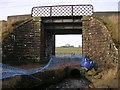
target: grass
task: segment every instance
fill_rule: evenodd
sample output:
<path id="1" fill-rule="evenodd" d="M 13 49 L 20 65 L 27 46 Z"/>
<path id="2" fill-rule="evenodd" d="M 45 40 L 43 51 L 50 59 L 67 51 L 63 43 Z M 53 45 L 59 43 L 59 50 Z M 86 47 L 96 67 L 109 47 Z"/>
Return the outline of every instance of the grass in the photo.
<path id="1" fill-rule="evenodd" d="M 55 49 L 55 53 L 58 54 L 72 54 L 73 53 L 78 54 L 82 54 L 82 48 L 74 47 L 68 48 L 58 47 L 56 48 Z"/>
<path id="2" fill-rule="evenodd" d="M 120 39 L 118 37 L 119 33 L 118 35 L 118 17 L 115 15 L 105 16 L 104 14 L 101 16 L 93 16 L 100 21 L 106 26 L 109 31 L 111 35 L 112 39 L 116 46 L 118 48 L 120 44 Z"/>

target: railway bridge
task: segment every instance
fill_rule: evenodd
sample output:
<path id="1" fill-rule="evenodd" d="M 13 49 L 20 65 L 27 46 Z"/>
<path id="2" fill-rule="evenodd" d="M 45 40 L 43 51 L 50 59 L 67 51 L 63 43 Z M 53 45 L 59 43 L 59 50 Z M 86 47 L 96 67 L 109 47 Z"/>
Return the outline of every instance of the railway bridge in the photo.
<path id="1" fill-rule="evenodd" d="M 2 46 L 2 63 L 6 63 L 11 65 L 14 64 L 19 64 L 23 65 L 25 62 L 25 64 L 32 63 L 32 65 L 35 63 L 46 63 L 50 60 L 51 63 L 50 57 L 55 54 L 55 35 L 72 34 L 81 34 L 82 36 L 82 53 L 87 56 L 92 60 L 93 60 L 100 66 L 102 66 L 106 68 L 113 68 L 117 66 L 118 64 L 118 52 L 112 40 L 108 30 L 106 26 L 93 16 L 94 15 L 93 6 L 91 5 L 62 5 L 60 6 L 51 6 L 33 7 L 32 10 L 31 18 L 19 24 L 14 26 L 13 28 L 13 32 L 8 35 L 3 41 Z M 32 72 L 21 69 L 1 64 L 1 67 L 5 67 L 2 69 L 5 71 L 3 76 L 8 75 L 10 70 L 10 75 L 14 74 L 17 75 L 12 78 L 3 79 L 3 87 L 29 87 L 33 87 L 37 85 L 41 85 L 39 87 L 43 86 L 43 84 L 63 79 L 66 75 L 66 73 L 69 73 L 67 69 L 60 69 L 65 63 L 71 63 L 75 62 L 76 59 L 73 61 L 72 57 L 67 59 L 62 59 L 64 60 L 62 64 L 59 62 L 60 60 L 55 59 L 53 63 L 56 65 L 58 64 L 59 68 L 58 70 L 52 69 L 54 70 L 49 69 L 44 71 L 45 72 L 39 72 L 42 70 L 48 68 L 49 64 L 49 63 L 44 67 L 41 70 L 40 67 Z M 79 71 L 74 67 L 75 69 L 70 68 L 70 74 L 74 75 L 75 74 L 79 74 Z M 80 64 L 78 60 L 77 65 Z M 15 81 L 15 83 L 12 82 Z"/>
<path id="2" fill-rule="evenodd" d="M 108 30 L 106 26 L 93 16 L 94 15 L 93 6 L 91 5 L 62 5 L 58 6 L 47 6 L 33 7 L 31 13 L 31 19 L 24 22 L 13 28 L 13 32 L 3 41 L 3 63 L 18 63 L 18 62 L 22 64 L 22 62 L 28 63 L 31 62 L 35 62 L 39 63 L 48 62 L 48 61 L 52 55 L 55 55 L 55 35 L 72 34 L 81 34 L 82 36 L 82 54 L 88 56 L 91 60 L 95 60 L 99 65 L 110 66 L 116 66 L 118 62 L 118 52 L 112 40 Z"/>

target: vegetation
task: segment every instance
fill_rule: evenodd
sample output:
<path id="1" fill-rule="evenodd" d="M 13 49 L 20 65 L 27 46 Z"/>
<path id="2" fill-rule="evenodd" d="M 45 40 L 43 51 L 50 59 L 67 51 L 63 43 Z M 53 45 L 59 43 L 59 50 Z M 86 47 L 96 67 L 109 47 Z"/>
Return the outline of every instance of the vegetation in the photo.
<path id="1" fill-rule="evenodd" d="M 108 29 L 111 35 L 112 39 L 116 46 L 118 48 L 120 44 L 120 39 L 118 37 L 119 34 L 118 29 L 118 15 L 117 17 L 118 14 L 113 15 L 115 14 L 111 15 L 107 15 L 107 16 L 103 14 L 104 15 L 98 16 L 97 15 L 95 16 L 94 17 L 103 23 Z"/>
<path id="2" fill-rule="evenodd" d="M 12 26 L 17 26 L 25 21 L 26 20 L 19 20 L 21 21 L 17 21 L 12 24 Z"/>
<path id="3" fill-rule="evenodd" d="M 2 41 L 8 36 L 9 36 L 10 33 L 13 32 L 13 29 L 11 25 L 9 25 L 3 33 L 2 31 Z"/>
<path id="4" fill-rule="evenodd" d="M 74 47 L 69 48 L 57 47 L 55 51 L 56 54 L 82 54 L 82 48 Z"/>
<path id="5" fill-rule="evenodd" d="M 19 21 L 14 22 L 11 24 L 12 23 L 8 23 L 8 25 L 5 31 L 3 32 L 2 33 L 2 41 L 7 37 L 13 32 L 13 28 L 17 27 L 18 26 L 28 20 L 21 20 Z"/>

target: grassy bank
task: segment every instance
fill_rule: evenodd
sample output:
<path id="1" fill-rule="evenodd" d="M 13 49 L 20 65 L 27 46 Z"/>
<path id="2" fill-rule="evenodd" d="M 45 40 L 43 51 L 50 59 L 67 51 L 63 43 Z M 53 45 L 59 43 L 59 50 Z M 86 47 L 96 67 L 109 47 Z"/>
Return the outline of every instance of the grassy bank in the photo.
<path id="1" fill-rule="evenodd" d="M 117 48 L 118 48 L 120 44 L 120 40 L 119 35 L 120 33 L 118 31 L 118 27 L 120 23 L 118 23 L 118 13 L 111 13 L 113 12 L 109 13 L 103 13 L 105 12 L 101 13 L 95 13 L 94 17 L 100 21 L 106 26 L 109 31 L 111 35 L 111 37 Z"/>

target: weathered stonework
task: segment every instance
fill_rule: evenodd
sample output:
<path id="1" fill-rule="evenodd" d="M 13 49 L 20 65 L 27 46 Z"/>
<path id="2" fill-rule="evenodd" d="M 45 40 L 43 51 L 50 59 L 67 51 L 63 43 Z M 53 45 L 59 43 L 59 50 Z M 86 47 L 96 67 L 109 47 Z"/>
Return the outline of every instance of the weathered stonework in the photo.
<path id="1" fill-rule="evenodd" d="M 96 61 L 96 63 L 100 66 L 108 67 L 109 68 L 117 65 L 118 63 L 118 51 L 115 46 L 112 40 L 108 30 L 101 22 L 96 19 L 92 17 L 87 18 L 83 19 L 83 54 L 87 56 L 91 59 Z"/>
<path id="2" fill-rule="evenodd" d="M 40 24 L 40 22 L 37 22 L 33 20 L 29 20 L 22 23 L 22 24 L 14 28 L 13 32 L 5 39 L 4 40 L 2 44 L 3 53 L 2 54 L 2 62 L 4 63 L 15 64 L 30 63 L 39 62 L 40 60 L 40 29 L 37 28 L 41 26 L 39 26 Z"/>
<path id="3" fill-rule="evenodd" d="M 52 33 L 49 31 L 43 29 L 47 26 L 43 25 L 42 24 L 42 19 L 40 18 L 34 18 L 34 19 L 26 21 L 18 26 L 14 28 L 14 32 L 11 33 L 3 42 L 3 53 L 2 57 L 3 59 L 3 63 L 13 63 L 11 64 L 18 63 L 20 64 L 25 63 L 33 63 L 35 62 L 40 63 L 44 63 L 48 62 L 49 58 L 53 55 L 55 54 L 55 34 L 53 30 Z M 83 44 L 83 54 L 87 56 L 92 60 L 95 60 L 98 65 L 101 66 L 107 67 L 109 68 L 117 65 L 118 63 L 118 52 L 112 40 L 108 30 L 101 22 L 96 19 L 92 17 L 83 17 L 81 27 L 82 25 Z M 67 33 L 69 33 L 65 30 L 60 34 Z M 76 31 L 76 33 L 81 33 L 80 31 Z M 73 33 L 73 31 L 68 32 L 71 33 Z M 56 33 L 58 33 L 57 31 Z"/>

